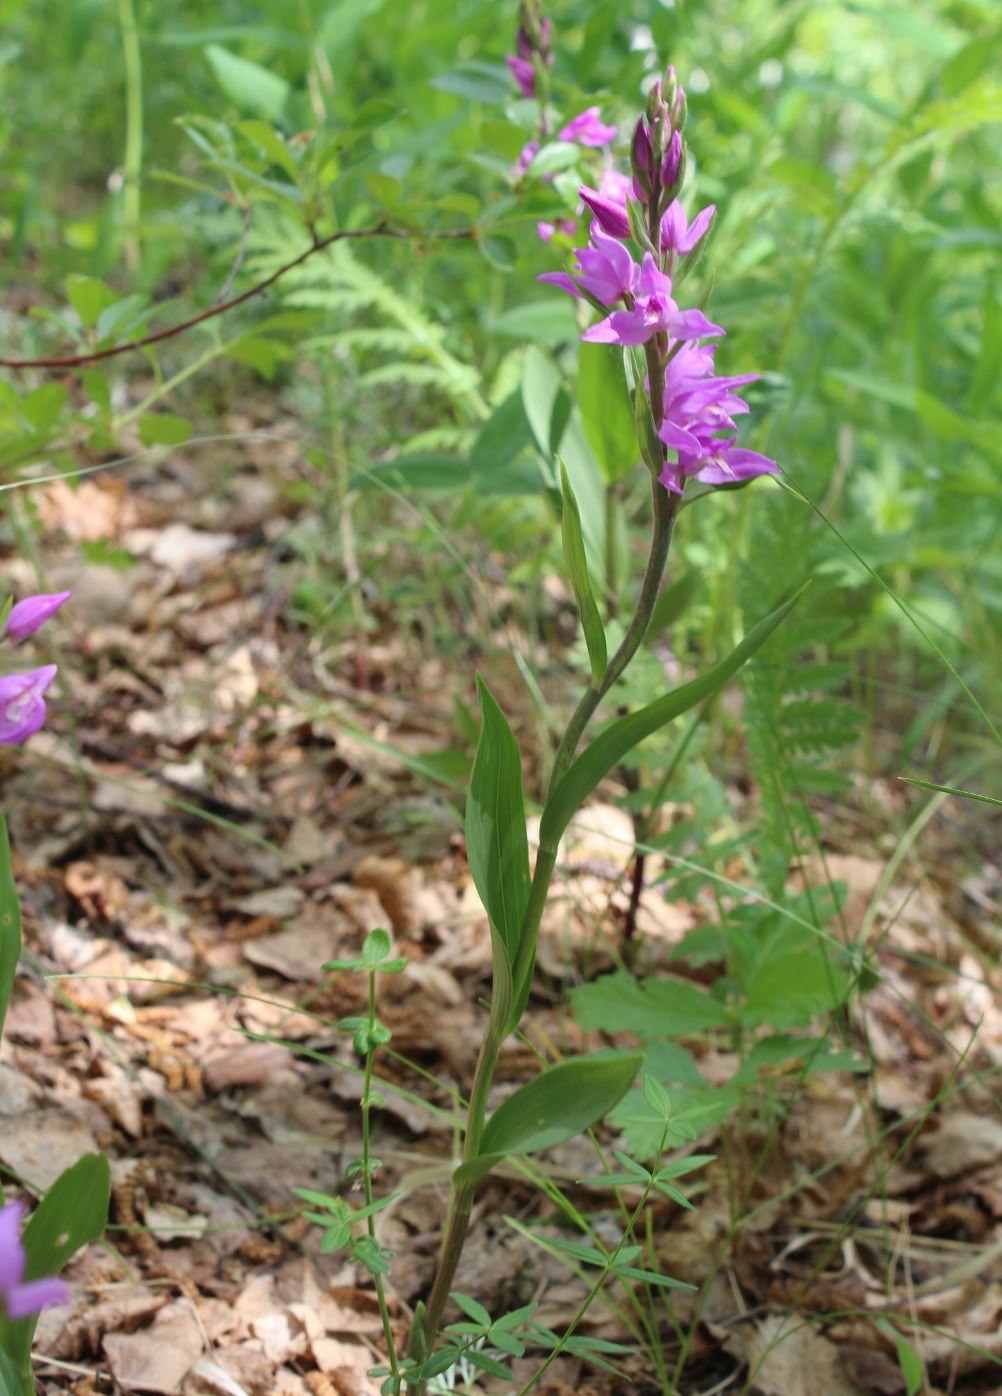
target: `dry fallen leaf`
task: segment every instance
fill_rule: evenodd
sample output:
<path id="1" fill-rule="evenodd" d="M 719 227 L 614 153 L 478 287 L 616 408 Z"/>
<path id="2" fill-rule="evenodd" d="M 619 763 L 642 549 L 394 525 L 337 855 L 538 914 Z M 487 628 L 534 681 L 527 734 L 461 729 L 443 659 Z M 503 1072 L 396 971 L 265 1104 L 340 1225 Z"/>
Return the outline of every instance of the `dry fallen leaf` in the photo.
<path id="1" fill-rule="evenodd" d="M 104 1352 L 115 1381 L 123 1391 L 162 1393 L 167 1396 L 179 1391 L 187 1374 L 202 1352 L 203 1340 L 198 1320 L 188 1300 L 179 1300 L 161 1310 L 150 1327 L 134 1334 L 110 1333 L 103 1340 Z"/>

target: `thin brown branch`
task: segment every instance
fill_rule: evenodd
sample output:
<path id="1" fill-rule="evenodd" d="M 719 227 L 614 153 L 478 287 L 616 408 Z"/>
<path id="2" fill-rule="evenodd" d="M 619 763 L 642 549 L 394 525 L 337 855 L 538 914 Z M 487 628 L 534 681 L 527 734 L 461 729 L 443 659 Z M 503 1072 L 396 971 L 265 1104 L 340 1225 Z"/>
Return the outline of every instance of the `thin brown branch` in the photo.
<path id="1" fill-rule="evenodd" d="M 265 291 L 287 273 L 306 262 L 309 258 L 340 240 L 383 237 L 407 240 L 415 236 L 408 231 L 379 224 L 371 228 L 339 231 L 314 241 L 305 251 L 280 267 L 268 277 L 247 290 L 226 300 L 219 301 L 208 309 L 179 323 L 134 340 L 103 349 L 81 354 L 30 359 L 24 358 L 0 358 L 0 367 L 19 369 L 42 368 L 72 368 L 108 359 L 170 339 L 231 310 Z M 433 239 L 470 238 L 476 235 L 473 228 L 461 228 L 423 235 Z"/>

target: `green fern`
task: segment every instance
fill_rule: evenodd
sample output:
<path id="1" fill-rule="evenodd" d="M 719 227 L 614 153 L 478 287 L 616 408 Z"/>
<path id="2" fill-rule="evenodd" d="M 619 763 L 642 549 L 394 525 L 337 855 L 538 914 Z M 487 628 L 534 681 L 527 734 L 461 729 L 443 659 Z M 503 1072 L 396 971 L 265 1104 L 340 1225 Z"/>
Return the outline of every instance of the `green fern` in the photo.
<path id="1" fill-rule="evenodd" d="M 423 308 L 419 287 L 412 291 L 398 279 L 387 280 L 345 242 L 335 243 L 285 275 L 276 289 L 285 307 L 323 312 L 324 328 L 301 345 L 304 350 L 348 353 L 364 373 L 360 386 L 368 390 L 404 384 L 440 395 L 435 411 L 447 408 L 470 425 L 487 417 L 488 409 L 480 394 L 478 371 L 447 347 L 448 328 L 430 317 Z M 265 278 L 288 260 L 291 248 L 302 235 L 289 223 L 274 216 L 261 218 L 251 240 L 253 271 Z M 378 356 L 378 364 L 365 371 L 369 355 Z"/>
<path id="2" fill-rule="evenodd" d="M 853 677 L 849 664 L 831 652 L 852 628 L 851 595 L 821 571 L 830 545 L 824 537 L 804 529 L 800 506 L 790 499 L 775 497 L 758 513 L 750 555 L 739 571 L 739 598 L 745 627 L 810 576 L 816 580 L 799 607 L 775 633 L 769 651 L 745 672 L 743 718 L 751 769 L 760 802 L 754 843 L 761 883 L 768 894 L 779 898 L 784 891 L 789 869 L 819 837 L 812 803 L 815 799 L 835 796 L 849 785 L 846 760 L 866 719 L 846 696 Z"/>

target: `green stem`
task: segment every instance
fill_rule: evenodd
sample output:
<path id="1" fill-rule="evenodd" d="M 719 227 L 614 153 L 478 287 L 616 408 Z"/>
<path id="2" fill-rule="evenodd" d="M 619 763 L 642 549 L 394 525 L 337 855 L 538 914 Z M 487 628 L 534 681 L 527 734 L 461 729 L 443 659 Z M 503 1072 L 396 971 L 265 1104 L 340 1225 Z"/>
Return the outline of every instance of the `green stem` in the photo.
<path id="1" fill-rule="evenodd" d="M 429 1353 L 442 1320 L 443 1314 L 468 1231 L 476 1183 L 454 1181 L 451 1190 L 449 1214 L 432 1289 L 428 1300 L 424 1324 L 427 1346 Z M 506 994 L 492 1003 L 488 1024 L 481 1046 L 471 1091 L 462 1159 L 464 1163 L 478 1156 L 487 1109 L 487 1097 L 502 1044 L 507 1034 L 504 1023 L 508 1015 L 510 996 Z M 423 1396 L 424 1383 L 413 1388 L 419 1395 Z"/>
<path id="2" fill-rule="evenodd" d="M 124 249 L 126 262 L 133 269 L 139 265 L 140 255 L 139 226 L 140 222 L 143 124 L 143 100 L 141 56 L 135 10 L 131 0 L 118 0 L 119 20 L 122 38 L 125 72 L 125 143 L 123 167 L 124 185 L 123 189 Z"/>
<path id="3" fill-rule="evenodd" d="M 680 499 L 654 480 L 652 544 L 633 617 L 600 685 L 590 684 L 570 720 L 556 756 L 548 790 L 551 795 L 573 759 L 588 722 L 605 695 L 622 674 L 645 637 L 662 582 Z M 511 1022 L 512 1000 L 510 992 L 495 994 L 472 1085 L 463 1154 L 464 1163 L 478 1156 L 485 1122 L 488 1094 L 503 1041 L 514 1026 Z M 428 1352 L 434 1343 L 468 1231 L 475 1184 L 464 1181 L 453 1183 L 449 1217 L 424 1321 L 424 1333 Z M 512 973 L 512 982 L 516 987 L 526 982 L 535 956 L 536 939 L 556 863 L 557 845 L 539 847 L 530 894 L 519 937 L 519 950 Z M 408 1385 L 409 1396 L 424 1396 L 424 1382 Z"/>
<path id="4" fill-rule="evenodd" d="M 621 676 L 641 645 L 648 629 L 661 586 L 681 497 L 666 490 L 657 480 L 652 483 L 653 523 L 652 543 L 634 614 L 621 644 L 611 659 L 601 684 L 589 686 L 571 717 L 556 756 L 547 793 L 551 796 L 571 763 L 588 724 L 602 699 Z"/>
<path id="5" fill-rule="evenodd" d="M 374 1195 L 370 1157 L 370 1120 L 374 1049 L 371 1044 L 365 1056 L 365 1065 L 361 1106 L 362 1152 L 362 1173 L 366 1208 L 372 1208 L 374 1201 Z M 391 1373 L 396 1377 L 399 1373 L 398 1361 L 382 1274 L 374 1273 L 373 1278 Z M 376 970 L 369 970 L 368 1016 L 370 1035 L 376 1023 Z M 371 1239 L 376 1240 L 375 1217 L 371 1212 L 366 1219 L 367 1232 Z"/>

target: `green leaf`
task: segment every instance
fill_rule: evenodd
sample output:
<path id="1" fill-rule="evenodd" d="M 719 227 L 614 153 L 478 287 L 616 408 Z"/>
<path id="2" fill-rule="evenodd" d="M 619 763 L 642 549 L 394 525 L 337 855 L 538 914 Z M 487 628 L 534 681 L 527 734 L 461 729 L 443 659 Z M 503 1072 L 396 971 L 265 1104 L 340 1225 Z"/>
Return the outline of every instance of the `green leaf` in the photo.
<path id="1" fill-rule="evenodd" d="M 25 1276 L 26 1281 L 58 1275 L 71 1256 L 82 1246 L 98 1238 L 106 1227 L 110 1195 L 110 1174 L 107 1160 L 103 1155 L 91 1154 L 85 1156 L 59 1176 L 40 1203 L 24 1229 L 23 1242 L 26 1254 Z M 14 1321 L 0 1317 L 0 1351 L 6 1353 L 17 1370 L 29 1373 L 31 1346 L 38 1314 Z"/>
<path id="2" fill-rule="evenodd" d="M 579 351 L 576 390 L 577 400 L 587 438 L 607 484 L 614 484 L 631 472 L 637 463 L 638 449 L 634 417 L 624 369 L 622 352 L 613 346 L 582 344 Z"/>
<path id="3" fill-rule="evenodd" d="M 915 778 L 903 777 L 898 777 L 901 781 L 927 790 L 944 793 L 960 798 L 966 798 L 996 806 L 1002 807 L 1002 800 L 985 794 L 948 786 L 940 785 Z"/>
<path id="4" fill-rule="evenodd" d="M 459 1292 L 452 1292 L 451 1297 L 457 1305 L 467 1316 L 475 1321 L 485 1332 L 491 1325 L 491 1317 L 488 1311 L 476 1300 Z"/>
<path id="5" fill-rule="evenodd" d="M 630 1031 L 642 1038 L 675 1038 L 726 1025 L 732 1021 L 728 1009 L 704 990 L 686 981 L 664 977 L 637 979 L 626 970 L 618 970 L 569 991 L 575 1021 L 583 1028 L 611 1033 Z"/>
<path id="6" fill-rule="evenodd" d="M 521 394 L 525 415 L 539 451 L 547 457 L 559 443 L 554 440 L 553 423 L 563 385 L 562 378 L 556 365 L 550 357 L 534 346 L 530 346 L 526 352 L 522 371 Z"/>
<path id="7" fill-rule="evenodd" d="M 502 104 L 511 98 L 511 79 L 502 64 L 470 61 L 461 68 L 432 78 L 430 84 L 433 88 L 474 101 L 490 104 Z"/>
<path id="8" fill-rule="evenodd" d="M 293 356 L 290 346 L 275 339 L 253 334 L 249 334 L 234 341 L 226 347 L 225 352 L 228 357 L 255 369 L 264 378 L 270 381 L 279 362 L 286 361 Z"/>
<path id="9" fill-rule="evenodd" d="M 664 637 L 665 633 L 686 610 L 699 588 L 701 579 L 699 571 L 693 567 L 662 591 L 655 605 L 645 639 L 647 646 Z"/>
<path id="10" fill-rule="evenodd" d="M 141 438 L 146 445 L 181 445 L 191 437 L 192 423 L 184 418 L 168 413 L 157 413 L 145 417 L 141 420 L 139 429 Z"/>
<path id="11" fill-rule="evenodd" d="M 564 556 L 577 604 L 589 656 L 593 683 L 598 687 L 605 676 L 608 658 L 605 632 L 591 584 L 578 506 L 564 466 L 560 461 L 560 474 L 563 505 L 561 524 Z"/>
<path id="12" fill-rule="evenodd" d="M 703 675 L 639 710 L 608 725 L 572 764 L 547 803 L 540 824 L 540 844 L 551 849 L 558 843 L 571 819 L 600 781 L 642 740 L 712 695 L 751 658 L 796 603 L 800 595 L 798 591 L 793 597 L 780 605 L 754 627 L 728 657 Z"/>
<path id="13" fill-rule="evenodd" d="M 624 1056 L 581 1056 L 551 1067 L 520 1087 L 499 1106 L 485 1126 L 481 1144 L 481 1156 L 503 1157 L 534 1152 L 569 1140 L 600 1120 L 620 1101 L 635 1079 L 642 1065 L 643 1055 L 637 1053 Z"/>
<path id="14" fill-rule="evenodd" d="M 66 294 L 84 329 L 89 330 L 93 328 L 102 312 L 118 300 L 118 296 L 98 278 L 71 273 L 66 280 Z"/>
<path id="15" fill-rule="evenodd" d="M 876 1325 L 879 1331 L 894 1342 L 900 1370 L 905 1382 L 906 1396 L 916 1396 L 923 1386 L 924 1374 L 921 1359 L 914 1347 L 885 1319 L 878 1319 Z"/>
<path id="16" fill-rule="evenodd" d="M 25 1396 L 25 1389 L 22 1385 L 15 1369 L 1 1348 L 0 1351 L 0 1396 Z"/>
<path id="17" fill-rule="evenodd" d="M 273 164 L 281 168 L 295 184 L 299 182 L 299 166 L 293 152 L 273 127 L 264 121 L 256 119 L 248 119 L 238 123 L 236 129 L 250 141 Z"/>
<path id="18" fill-rule="evenodd" d="M 554 345 L 566 343 L 576 337 L 578 328 L 573 309 L 567 297 L 559 298 L 548 298 L 512 307 L 489 320 L 488 327 L 492 334 L 511 336 L 520 339 L 530 339 L 541 343 Z"/>
<path id="19" fill-rule="evenodd" d="M 527 838 L 520 752 L 508 722 L 479 674 L 477 684 L 482 720 L 481 732 L 472 773 L 465 825 L 468 856 L 473 880 L 489 917 L 500 938 L 509 971 L 515 961 L 530 886 Z"/>
<path id="20" fill-rule="evenodd" d="M 389 954 L 392 948 L 392 940 L 388 931 L 384 928 L 375 928 L 368 933 L 364 941 L 362 949 L 362 960 L 366 967 L 371 968 L 380 964 Z"/>
<path id="21" fill-rule="evenodd" d="M 47 383 L 24 395 L 20 404 L 23 415 L 35 430 L 42 433 L 49 433 L 63 409 L 68 399 L 67 389 L 61 384 Z"/>
<path id="22" fill-rule="evenodd" d="M 12 990 L 22 942 L 19 899 L 12 871 L 8 831 L 5 817 L 0 813 L 0 1035 Z"/>
<path id="23" fill-rule="evenodd" d="M 504 1365 L 486 1353 L 474 1348 L 469 1350 L 466 1355 L 470 1364 L 485 1373 L 503 1380 L 510 1378 L 510 1373 Z M 501 1347 L 500 1341 L 497 1345 Z"/>
<path id="24" fill-rule="evenodd" d="M 275 122 L 282 120 L 291 90 L 290 84 L 284 79 L 255 62 L 243 58 L 216 44 L 208 44 L 205 49 L 205 54 L 218 84 L 226 96 L 237 106 L 254 112 Z"/>
<path id="25" fill-rule="evenodd" d="M 502 402 L 483 425 L 470 451 L 469 463 L 466 468 L 468 482 L 471 474 L 487 482 L 499 494 L 506 476 L 511 472 L 519 454 L 531 447 L 532 442 L 531 433 L 520 393 L 516 391 Z M 538 492 L 538 471 L 533 467 L 531 478 L 533 482 L 534 490 Z"/>
<path id="26" fill-rule="evenodd" d="M 777 1027 L 807 1026 L 815 1016 L 833 1010 L 846 1000 L 853 981 L 845 970 L 833 964 L 819 947 L 808 946 L 803 949 L 765 957 L 757 964 L 747 983 L 742 1016 L 749 1025 L 768 1024 Z"/>

